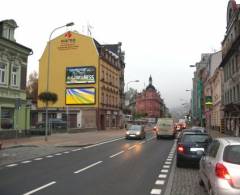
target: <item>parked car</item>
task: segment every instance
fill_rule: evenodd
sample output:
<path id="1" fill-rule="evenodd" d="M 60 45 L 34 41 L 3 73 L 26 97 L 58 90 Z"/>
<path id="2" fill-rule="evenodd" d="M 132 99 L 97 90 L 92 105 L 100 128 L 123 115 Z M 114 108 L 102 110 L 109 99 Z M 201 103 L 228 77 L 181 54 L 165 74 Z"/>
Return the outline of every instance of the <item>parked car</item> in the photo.
<path id="1" fill-rule="evenodd" d="M 192 132 L 193 133 L 207 133 L 206 129 L 202 127 L 191 127 L 193 128 L 185 129 L 178 134 L 178 140 L 181 138 L 184 133 Z"/>
<path id="2" fill-rule="evenodd" d="M 174 125 L 174 120 L 171 118 L 159 118 L 156 125 L 156 131 L 155 129 L 156 134 L 156 138 L 159 139 L 162 137 L 168 137 L 175 138 L 176 132 Z"/>
<path id="3" fill-rule="evenodd" d="M 55 118 L 53 119 L 49 119 L 49 127 L 52 129 L 65 129 L 67 128 L 67 124 L 65 120 L 64 122 L 62 119 Z M 44 122 L 40 122 L 35 126 L 38 128 L 45 128 L 45 121 Z"/>
<path id="4" fill-rule="evenodd" d="M 229 137 L 225 138 L 220 138 L 214 139 L 212 143 L 210 144 L 208 149 L 201 159 L 200 162 L 200 171 L 199 169 L 200 177 L 200 185 L 205 186 L 206 190 L 212 195 L 240 195 L 240 138 L 234 137 Z"/>
<path id="5" fill-rule="evenodd" d="M 129 126 L 129 127 L 126 132 L 126 137 L 125 135 L 126 139 L 136 138 L 134 139 L 144 139 L 146 137 L 146 133 L 144 129 L 144 126 L 142 125 L 133 125 Z"/>
<path id="6" fill-rule="evenodd" d="M 182 135 L 177 144 L 176 159 L 176 163 L 177 167 L 181 167 L 187 164 L 191 164 L 198 165 L 203 153 L 207 148 L 212 139 L 210 135 L 205 133 L 186 132 Z"/>

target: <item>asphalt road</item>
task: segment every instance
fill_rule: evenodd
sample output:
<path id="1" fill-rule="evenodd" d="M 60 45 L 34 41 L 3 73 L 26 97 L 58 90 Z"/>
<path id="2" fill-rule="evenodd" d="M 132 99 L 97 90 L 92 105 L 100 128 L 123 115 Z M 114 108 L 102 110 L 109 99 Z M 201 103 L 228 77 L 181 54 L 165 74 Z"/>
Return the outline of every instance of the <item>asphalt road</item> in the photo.
<path id="1" fill-rule="evenodd" d="M 153 134 L 149 132 L 144 140 L 128 140 L 122 139 L 114 140 L 110 142 L 67 151 L 24 161 L 0 167 L 0 195 L 12 195 L 23 194 L 27 195 L 34 194 L 64 195 L 68 194 L 75 195 L 128 195 L 163 194 L 164 192 L 171 166 L 172 153 L 169 155 L 174 142 L 173 140 L 157 140 Z"/>

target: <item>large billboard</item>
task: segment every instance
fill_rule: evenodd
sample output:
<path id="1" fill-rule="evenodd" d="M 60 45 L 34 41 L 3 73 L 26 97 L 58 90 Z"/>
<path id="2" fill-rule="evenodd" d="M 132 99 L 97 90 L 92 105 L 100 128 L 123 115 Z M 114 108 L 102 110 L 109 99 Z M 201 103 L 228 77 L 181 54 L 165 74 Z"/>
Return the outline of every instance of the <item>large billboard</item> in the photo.
<path id="1" fill-rule="evenodd" d="M 66 83 L 69 84 L 88 84 L 88 83 L 92 84 L 96 82 L 96 68 L 92 66 L 82 66 L 80 67 L 67 67 L 66 70 Z"/>
<path id="2" fill-rule="evenodd" d="M 96 92 L 95 88 L 91 87 L 87 88 L 86 87 L 84 88 L 67 88 L 66 91 L 66 105 L 91 105 L 95 104 L 95 96 Z"/>

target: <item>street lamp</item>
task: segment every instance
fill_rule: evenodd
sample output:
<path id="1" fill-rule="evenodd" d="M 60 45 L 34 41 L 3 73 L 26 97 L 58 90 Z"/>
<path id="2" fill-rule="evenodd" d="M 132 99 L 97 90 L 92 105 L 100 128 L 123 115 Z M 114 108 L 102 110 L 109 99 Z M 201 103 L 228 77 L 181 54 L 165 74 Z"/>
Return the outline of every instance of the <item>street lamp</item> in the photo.
<path id="1" fill-rule="evenodd" d="M 127 82 L 126 88 L 127 86 L 127 92 L 128 90 L 128 84 L 134 82 L 141 82 L 138 80 L 133 80 L 135 81 L 131 81 Z"/>
<path id="2" fill-rule="evenodd" d="M 196 67 L 196 65 L 189 65 L 189 67 Z"/>
<path id="3" fill-rule="evenodd" d="M 184 90 L 187 92 L 192 91 L 189 89 Z"/>
<path id="4" fill-rule="evenodd" d="M 49 37 L 48 44 L 48 56 L 47 71 L 47 85 L 46 92 L 50 91 L 49 90 L 49 74 L 50 70 L 49 72 L 50 62 L 50 57 L 51 51 L 50 53 L 51 47 L 51 37 L 54 32 L 59 29 L 66 27 L 73 26 L 74 24 L 75 23 L 72 22 L 68 23 L 62 26 L 58 27 L 54 29 L 53 30 L 50 35 Z M 46 119 L 45 123 L 46 121 L 45 126 L 45 141 L 47 141 L 48 127 L 48 103 L 46 103 Z"/>

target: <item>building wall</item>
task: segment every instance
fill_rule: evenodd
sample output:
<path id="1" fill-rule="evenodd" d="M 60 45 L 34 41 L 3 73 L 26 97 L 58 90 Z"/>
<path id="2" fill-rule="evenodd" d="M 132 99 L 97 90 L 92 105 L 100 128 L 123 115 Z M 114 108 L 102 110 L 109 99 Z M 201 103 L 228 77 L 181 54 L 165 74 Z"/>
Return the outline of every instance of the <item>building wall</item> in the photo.
<path id="1" fill-rule="evenodd" d="M 66 107 L 65 98 L 65 89 L 73 87 L 94 87 L 96 90 L 96 103 L 92 105 L 82 105 L 77 107 L 88 107 L 96 108 L 98 105 L 98 79 L 96 79 L 96 84 L 66 84 L 66 68 L 69 67 L 94 66 L 96 69 L 96 78 L 98 78 L 98 73 L 99 56 L 96 47 L 92 38 L 74 32 L 70 32 L 72 37 L 66 37 L 67 33 L 60 36 L 52 40 L 51 41 L 50 59 L 49 68 L 49 72 L 47 71 L 48 61 L 48 47 L 46 47 L 42 56 L 39 62 L 39 79 L 38 94 L 47 90 L 47 76 L 49 73 L 49 89 L 48 91 L 56 93 L 58 96 L 58 101 L 54 104 L 48 107 Z M 40 101 L 38 101 L 38 108 L 43 108 L 46 106 Z M 70 107 L 76 107 L 75 105 L 67 105 Z"/>
<path id="2" fill-rule="evenodd" d="M 138 113 L 145 114 L 146 112 L 147 116 L 148 117 L 156 118 L 160 117 L 160 95 L 154 90 L 150 89 L 150 90 L 143 91 L 142 93 L 137 96 L 136 103 L 136 112 Z"/>
<path id="3" fill-rule="evenodd" d="M 28 56 L 32 52 L 31 49 L 17 43 L 14 37 L 14 31 L 17 26 L 16 22 L 13 20 L 6 20 L 0 22 L 0 129 L 15 129 L 22 130 L 29 129 L 30 123 L 29 115 L 30 109 L 27 105 L 26 98 L 26 94 L 25 90 L 26 86 L 27 62 Z"/>

